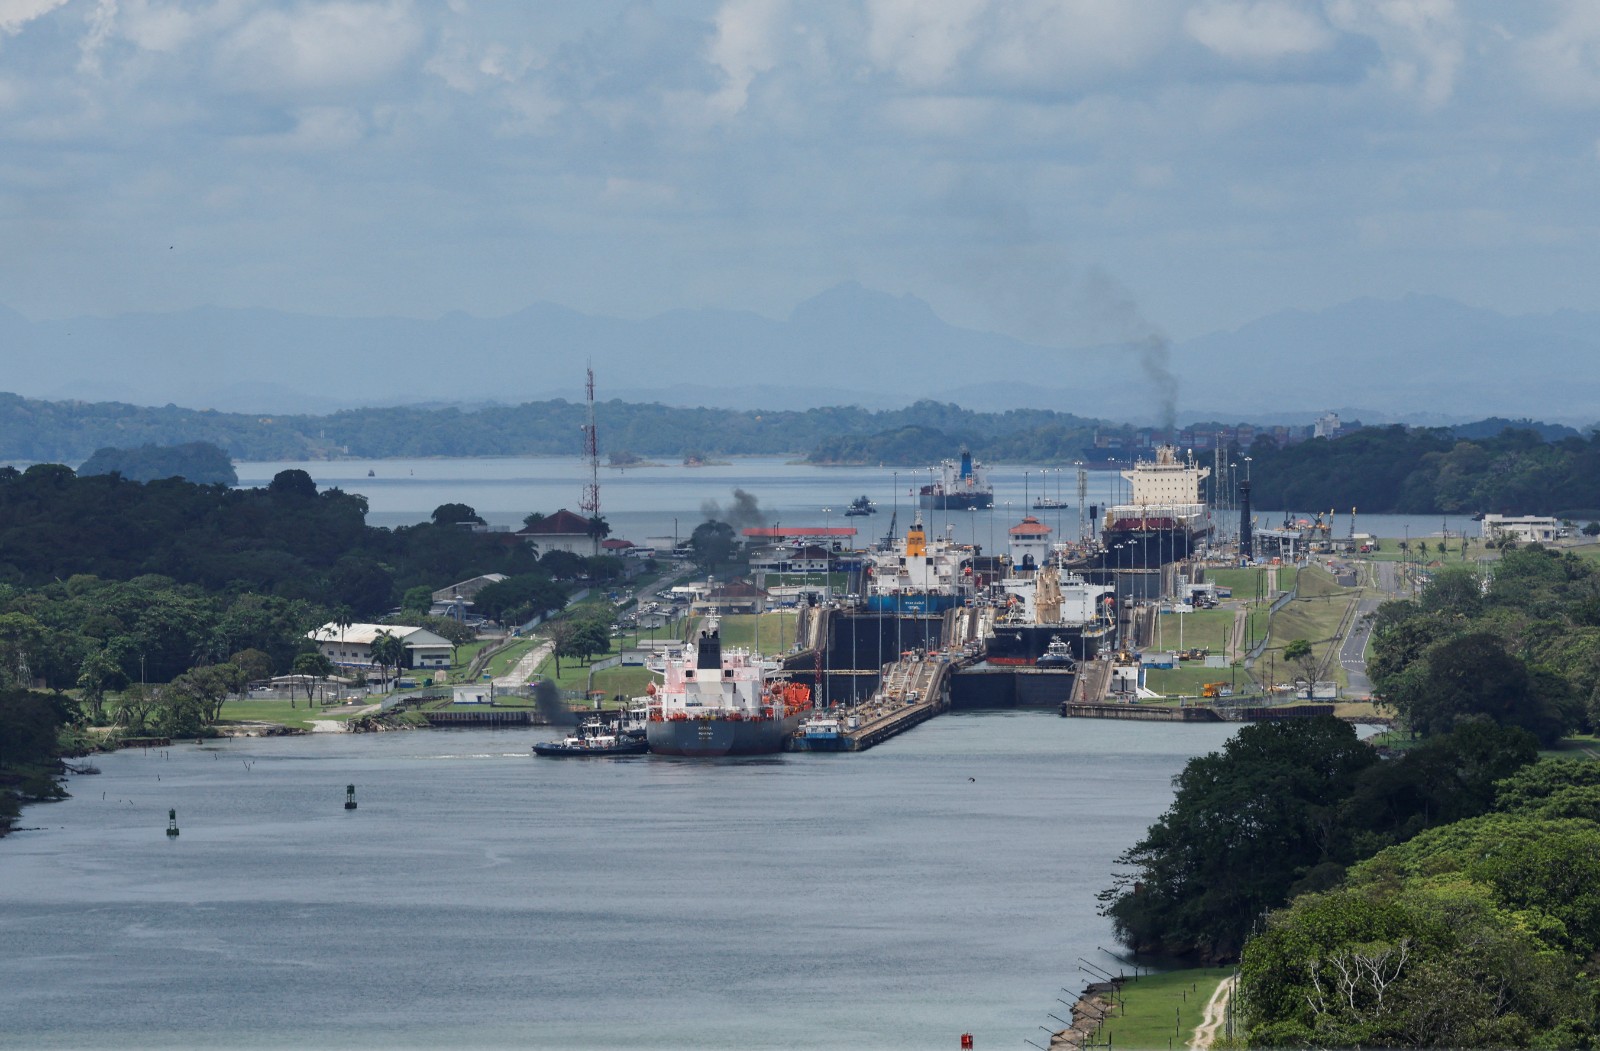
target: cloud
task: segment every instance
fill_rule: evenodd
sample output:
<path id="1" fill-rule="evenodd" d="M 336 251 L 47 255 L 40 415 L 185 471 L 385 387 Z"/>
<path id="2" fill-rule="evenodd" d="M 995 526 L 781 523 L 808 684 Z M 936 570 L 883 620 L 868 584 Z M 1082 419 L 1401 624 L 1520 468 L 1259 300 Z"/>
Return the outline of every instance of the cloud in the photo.
<path id="1" fill-rule="evenodd" d="M 68 0 L 0 0 L 0 34 L 14 35 L 20 32 L 24 26 L 63 5 Z"/>
<path id="2" fill-rule="evenodd" d="M 424 40 L 423 28 L 408 4 L 335 2 L 258 12 L 226 35 L 220 44 L 215 65 L 219 77 L 238 90 L 249 92 L 322 93 L 363 88 L 395 75 L 416 55 Z"/>
<path id="3" fill-rule="evenodd" d="M 1299 55 L 1325 50 L 1333 44 L 1336 36 L 1317 12 L 1302 5 L 1281 0 L 1219 0 L 1190 9 L 1184 17 L 1184 26 L 1189 35 L 1208 49 L 1227 59 L 1238 61 L 1270 60 L 1287 55 Z"/>
<path id="4" fill-rule="evenodd" d="M 1377 44 L 1386 62 L 1381 72 L 1393 90 L 1418 98 L 1426 108 L 1437 108 L 1449 101 L 1455 89 L 1457 76 L 1466 58 L 1463 25 L 1455 0 L 1329 0 L 1326 9 L 1330 23 L 1343 31 L 1368 37 Z"/>
<path id="5" fill-rule="evenodd" d="M 736 113 L 745 107 L 751 85 L 758 76 L 772 69 L 776 62 L 779 43 L 776 38 L 786 17 L 788 6 L 786 0 L 731 0 L 718 11 L 715 19 L 716 31 L 708 50 L 709 61 L 725 76 L 725 86 L 711 98 L 712 107 L 724 113 Z"/>
<path id="6" fill-rule="evenodd" d="M 1092 83 L 1097 77 L 1133 69 L 1151 58 L 1173 34 L 1178 7 L 1169 0 L 1149 0 L 1132 4 L 1116 0 L 867 0 L 868 52 L 874 62 L 910 87 L 959 91 L 1060 90 Z"/>
<path id="7" fill-rule="evenodd" d="M 1559 17 L 1546 31 L 1534 35 L 1518 44 L 1516 55 L 1518 67 L 1537 93 L 1543 98 L 1564 106 L 1592 107 L 1600 104 L 1600 7 L 1586 0 L 1562 4 Z"/>

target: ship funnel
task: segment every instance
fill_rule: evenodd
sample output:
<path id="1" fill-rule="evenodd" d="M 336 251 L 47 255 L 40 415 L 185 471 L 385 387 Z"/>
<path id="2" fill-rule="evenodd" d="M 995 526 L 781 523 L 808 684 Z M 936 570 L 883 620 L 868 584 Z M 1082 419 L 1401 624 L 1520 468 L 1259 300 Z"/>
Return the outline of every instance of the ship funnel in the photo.
<path id="1" fill-rule="evenodd" d="M 701 632 L 698 642 L 696 665 L 696 669 L 720 669 L 722 664 L 720 638 L 716 629 L 708 632 Z"/>
<path id="2" fill-rule="evenodd" d="M 969 450 L 964 449 L 961 451 L 960 466 L 960 479 L 965 480 L 972 478 L 972 456 Z"/>

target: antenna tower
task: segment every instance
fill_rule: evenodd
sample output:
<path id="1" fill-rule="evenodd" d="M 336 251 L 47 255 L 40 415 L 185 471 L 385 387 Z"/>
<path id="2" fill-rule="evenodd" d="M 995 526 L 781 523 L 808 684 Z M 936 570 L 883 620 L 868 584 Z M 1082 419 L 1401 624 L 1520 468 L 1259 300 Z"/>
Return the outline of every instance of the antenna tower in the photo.
<path id="1" fill-rule="evenodd" d="M 587 409 L 587 422 L 583 425 L 584 439 L 584 456 L 588 461 L 590 472 L 589 482 L 585 487 L 580 506 L 582 513 L 590 519 L 598 518 L 600 510 L 599 485 L 599 460 L 596 425 L 593 370 L 591 366 L 587 371 L 586 393 Z"/>

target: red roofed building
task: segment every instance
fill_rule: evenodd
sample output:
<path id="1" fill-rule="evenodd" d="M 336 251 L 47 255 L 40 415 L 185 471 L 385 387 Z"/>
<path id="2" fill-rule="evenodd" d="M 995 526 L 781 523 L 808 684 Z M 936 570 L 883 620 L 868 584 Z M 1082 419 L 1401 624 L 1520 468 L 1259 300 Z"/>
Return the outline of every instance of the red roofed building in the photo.
<path id="1" fill-rule="evenodd" d="M 1038 566 L 1045 564 L 1050 556 L 1050 535 L 1052 530 L 1032 515 L 1028 515 L 1017 525 L 1009 528 L 1009 552 L 1013 567 Z"/>
<path id="2" fill-rule="evenodd" d="M 517 531 L 516 535 L 525 542 L 535 545 L 541 554 L 557 549 L 588 557 L 598 553 L 598 545 L 591 534 L 589 520 L 563 508 Z"/>

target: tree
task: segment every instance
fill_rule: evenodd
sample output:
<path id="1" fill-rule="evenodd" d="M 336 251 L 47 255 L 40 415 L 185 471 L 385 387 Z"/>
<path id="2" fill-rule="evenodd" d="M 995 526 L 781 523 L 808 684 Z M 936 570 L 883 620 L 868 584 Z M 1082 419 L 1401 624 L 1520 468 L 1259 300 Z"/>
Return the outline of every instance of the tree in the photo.
<path id="1" fill-rule="evenodd" d="M 1191 760 L 1173 782 L 1177 789 L 1173 805 L 1117 863 L 1126 868 L 1100 897 L 1119 937 L 1135 949 L 1223 959 L 1236 953 L 1262 910 L 1284 903 L 1296 882 L 1311 878 L 1320 865 L 1340 862 L 1333 834 L 1340 802 L 1349 795 L 1359 774 L 1379 760 L 1375 752 L 1358 740 L 1352 727 L 1328 716 L 1245 726 L 1219 751 Z"/>
<path id="2" fill-rule="evenodd" d="M 276 496 L 283 496 L 309 500 L 317 496 L 317 485 L 308 473 L 300 469 L 287 469 L 276 474 L 268 485 L 268 492 Z"/>
<path id="3" fill-rule="evenodd" d="M 270 656 L 262 650 L 251 648 L 231 654 L 227 662 L 240 669 L 241 680 L 247 685 L 251 682 L 266 680 L 272 676 L 272 665 Z"/>
<path id="4" fill-rule="evenodd" d="M 104 722 L 104 700 L 107 694 L 127 686 L 128 679 L 118 663 L 107 650 L 101 649 L 93 652 L 83 659 L 77 684 L 81 697 L 89 706 L 88 716 L 97 724 Z"/>
<path id="5" fill-rule="evenodd" d="M 734 532 L 731 526 L 723 522 L 713 520 L 702 523 L 695 528 L 690 539 L 691 552 L 696 565 L 708 572 L 714 572 L 717 567 L 731 560 L 734 547 Z"/>
<path id="6" fill-rule="evenodd" d="M 1583 535 L 1593 537 L 1600 536 L 1600 521 L 1589 521 L 1582 529 Z"/>
<path id="7" fill-rule="evenodd" d="M 549 625 L 547 635 L 552 644 L 552 653 L 555 659 L 557 677 L 561 676 L 561 667 L 560 662 L 562 657 L 579 658 L 583 653 L 582 647 L 584 640 L 576 622 L 569 619 L 555 621 Z"/>
<path id="8" fill-rule="evenodd" d="M 1296 664 L 1300 667 L 1307 682 L 1311 683 L 1314 677 L 1316 665 L 1316 661 L 1313 649 L 1309 640 L 1302 638 L 1292 640 L 1283 648 L 1283 657 L 1286 661 Z"/>
<path id="9" fill-rule="evenodd" d="M 465 524 L 473 524 L 484 525 L 484 521 L 471 506 L 461 503 L 446 503 L 436 507 L 432 513 L 432 520 L 435 525 L 446 526 Z"/>
<path id="10" fill-rule="evenodd" d="M 404 610 L 426 615 L 432 606 L 432 589 L 425 585 L 421 585 L 407 589 L 403 596 L 401 605 Z"/>
<path id="11" fill-rule="evenodd" d="M 156 707 L 159 699 L 150 687 L 142 683 L 131 683 L 119 694 L 112 713 L 115 723 L 131 731 L 137 732 L 143 730 L 150 714 Z"/>
<path id="12" fill-rule="evenodd" d="M 387 632 L 380 632 L 371 644 L 371 658 L 383 671 L 385 684 L 388 679 L 387 673 L 390 668 L 398 669 L 404 660 L 405 648 L 401 640 L 396 636 Z"/>
<path id="13" fill-rule="evenodd" d="M 304 685 L 309 708 L 313 704 L 317 680 L 324 680 L 335 671 L 332 661 L 321 652 L 308 652 L 296 656 L 293 666 L 293 675 L 305 677 Z"/>

